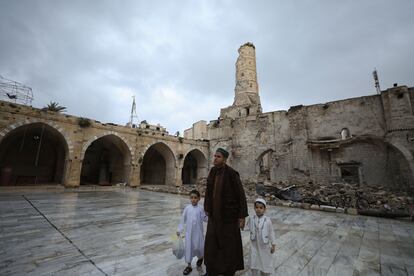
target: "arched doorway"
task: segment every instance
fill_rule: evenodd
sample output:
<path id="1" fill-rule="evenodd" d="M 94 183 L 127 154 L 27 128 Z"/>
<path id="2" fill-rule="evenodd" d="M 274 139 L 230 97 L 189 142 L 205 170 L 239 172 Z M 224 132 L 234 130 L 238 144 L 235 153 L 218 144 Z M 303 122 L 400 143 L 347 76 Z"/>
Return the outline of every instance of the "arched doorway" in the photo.
<path id="1" fill-rule="evenodd" d="M 174 155 L 170 148 L 165 144 L 160 142 L 155 144 L 148 148 L 144 155 L 141 166 L 141 183 L 145 185 L 146 184 L 156 184 L 161 185 L 165 184 L 170 185 L 175 185 L 175 160 Z"/>
<path id="2" fill-rule="evenodd" d="M 264 151 L 257 159 L 256 164 L 256 171 L 258 176 L 257 176 L 259 181 L 271 180 L 271 177 L 273 165 L 273 152 L 275 152 L 271 149 Z"/>
<path id="3" fill-rule="evenodd" d="M 81 177 L 81 184 L 86 185 L 84 184 L 95 185 L 97 184 L 102 185 L 110 185 L 120 183 L 128 183 L 128 178 L 130 169 L 131 155 L 129 148 L 123 140 L 117 136 L 111 134 L 99 138 L 93 142 L 91 144 L 86 150 L 82 164 Z"/>
<path id="4" fill-rule="evenodd" d="M 404 152 L 399 149 L 406 149 L 399 145 L 399 148 L 392 144 L 388 144 L 387 147 L 388 153 L 387 158 L 388 156 L 387 168 L 385 169 L 389 172 L 390 180 L 393 189 L 407 191 L 412 194 L 414 194 L 414 182 L 413 173 L 410 167 L 410 163 L 408 157 L 412 156 L 403 153 L 410 153 L 408 152 Z"/>
<path id="5" fill-rule="evenodd" d="M 62 134 L 54 128 L 44 123 L 33 123 L 21 126 L 12 131 L 5 136 L 0 145 L 0 169 L 1 176 L 0 181 L 0 185 L 22 185 L 45 184 L 61 184 L 63 181 L 67 155 L 68 155 L 68 146 L 66 141 Z"/>
<path id="6" fill-rule="evenodd" d="M 182 171 L 182 183 L 185 184 L 196 184 L 198 179 L 206 176 L 207 172 L 207 161 L 205 157 L 202 152 L 196 149 L 194 149 L 187 154 L 184 160 L 184 163 Z"/>

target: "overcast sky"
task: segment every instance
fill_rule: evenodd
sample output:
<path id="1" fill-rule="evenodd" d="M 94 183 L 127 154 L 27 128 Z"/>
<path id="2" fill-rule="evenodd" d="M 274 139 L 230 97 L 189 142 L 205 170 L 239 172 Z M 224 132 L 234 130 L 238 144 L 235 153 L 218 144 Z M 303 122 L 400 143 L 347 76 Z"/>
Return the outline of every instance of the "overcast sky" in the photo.
<path id="1" fill-rule="evenodd" d="M 42 107 L 52 100 L 68 108 L 67 114 L 92 118 L 103 122 L 128 123 L 133 95 L 136 96 L 139 121 L 144 119 L 153 124 L 160 123 L 172 134 L 177 130 L 181 132 L 199 120 L 212 120 L 218 118 L 220 109 L 233 103 L 235 80 L 235 63 L 239 46 L 250 40 L 256 47 L 258 78 L 262 106 L 265 112 L 286 109 L 293 105 L 306 105 L 366 95 L 375 94 L 372 76 L 373 69 L 377 68 L 382 89 L 390 88 L 394 82 L 414 87 L 414 0 L 386 0 L 335 1 L 331 0 L 287 1 L 204 1 L 200 0 L 184 1 L 97 1 L 0 0 L 0 75 L 23 83 L 33 88 L 35 107 Z"/>

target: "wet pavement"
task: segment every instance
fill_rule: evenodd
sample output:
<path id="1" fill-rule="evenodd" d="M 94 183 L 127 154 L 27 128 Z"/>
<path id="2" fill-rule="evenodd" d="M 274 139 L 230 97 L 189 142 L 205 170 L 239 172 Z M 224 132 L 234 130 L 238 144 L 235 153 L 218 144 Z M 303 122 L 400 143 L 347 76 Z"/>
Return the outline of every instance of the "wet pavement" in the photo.
<path id="1" fill-rule="evenodd" d="M 65 189 L 61 187 L 26 187 L 20 188 L 0 187 L 0 275 L 181 275 L 185 265 L 183 260 L 177 260 L 171 253 L 171 239 L 175 232 L 183 208 L 188 202 L 187 197 L 128 188 L 104 187 L 86 187 L 78 189 Z M 276 269 L 274 275 L 414 275 L 414 223 L 410 221 L 395 220 L 315 211 L 281 207 L 269 207 L 266 214 L 272 218 L 277 238 L 277 250 L 274 255 Z M 249 246 L 248 232 L 243 232 L 244 252 L 248 269 Z M 195 259 L 193 263 L 193 272 L 189 275 L 200 275 L 206 270 L 203 266 L 201 270 L 195 270 Z M 247 269 L 238 275 L 251 275 Z"/>

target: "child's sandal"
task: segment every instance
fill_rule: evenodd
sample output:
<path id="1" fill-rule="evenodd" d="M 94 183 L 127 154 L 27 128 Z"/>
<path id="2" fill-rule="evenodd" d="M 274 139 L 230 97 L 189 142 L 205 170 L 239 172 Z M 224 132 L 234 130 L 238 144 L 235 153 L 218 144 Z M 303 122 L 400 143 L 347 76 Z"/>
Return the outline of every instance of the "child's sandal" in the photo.
<path id="1" fill-rule="evenodd" d="M 201 266 L 203 262 L 203 258 L 199 259 L 198 259 L 196 263 L 196 264 L 199 268 Z"/>
<path id="2" fill-rule="evenodd" d="M 186 267 L 183 272 L 184 275 L 187 275 L 191 273 L 192 272 L 192 268 L 190 267 Z"/>

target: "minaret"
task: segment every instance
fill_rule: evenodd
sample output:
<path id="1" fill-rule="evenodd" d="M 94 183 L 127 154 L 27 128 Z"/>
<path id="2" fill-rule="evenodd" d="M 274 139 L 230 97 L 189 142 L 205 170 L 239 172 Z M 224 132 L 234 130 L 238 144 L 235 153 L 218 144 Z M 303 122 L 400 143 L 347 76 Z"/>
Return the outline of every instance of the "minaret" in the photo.
<path id="1" fill-rule="evenodd" d="M 255 106 L 261 110 L 260 104 L 261 106 L 258 90 L 257 76 L 256 69 L 256 62 L 255 47 L 253 43 L 247 42 L 238 49 L 239 55 L 236 64 L 236 77 L 235 96 L 233 106 L 241 106 L 246 107 Z"/>

